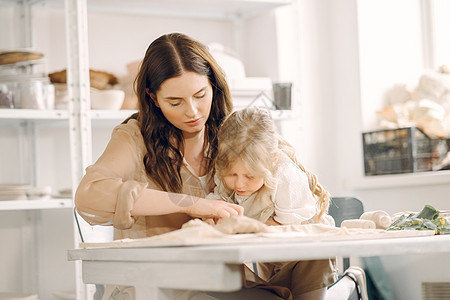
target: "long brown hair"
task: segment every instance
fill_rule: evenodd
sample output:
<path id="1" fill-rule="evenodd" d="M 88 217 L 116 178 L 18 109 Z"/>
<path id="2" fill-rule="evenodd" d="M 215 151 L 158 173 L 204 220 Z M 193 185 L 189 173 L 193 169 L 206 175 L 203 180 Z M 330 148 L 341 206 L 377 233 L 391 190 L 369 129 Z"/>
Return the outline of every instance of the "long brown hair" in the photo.
<path id="1" fill-rule="evenodd" d="M 165 80 L 182 75 L 185 72 L 191 71 L 208 77 L 213 90 L 213 96 L 210 114 L 205 126 L 205 142 L 203 146 L 208 158 L 207 163 L 207 171 L 213 170 L 217 150 L 217 132 L 222 121 L 232 110 L 231 98 L 224 72 L 203 44 L 181 33 L 170 33 L 162 36 L 151 43 L 147 50 L 134 83 L 134 89 L 138 99 L 138 113 L 134 116 L 140 124 L 142 134 L 147 151 L 143 159 L 144 164 L 147 175 L 165 191 L 181 192 L 183 183 L 180 173 L 183 161 L 184 143 L 181 131 L 170 123 L 150 97 L 149 93 L 155 94 Z"/>

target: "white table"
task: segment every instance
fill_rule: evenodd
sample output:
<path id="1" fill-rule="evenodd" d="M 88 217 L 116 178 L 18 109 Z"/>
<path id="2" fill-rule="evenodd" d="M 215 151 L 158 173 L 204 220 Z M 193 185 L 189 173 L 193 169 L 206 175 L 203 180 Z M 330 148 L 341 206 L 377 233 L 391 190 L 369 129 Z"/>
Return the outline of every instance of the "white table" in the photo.
<path id="1" fill-rule="evenodd" d="M 85 283 L 100 284 L 111 284 L 135 286 L 136 300 L 151 299 L 172 299 L 172 289 L 204 290 L 215 291 L 232 291 L 239 290 L 242 286 L 240 265 L 245 262 L 292 261 L 310 259 L 321 259 L 339 256 L 356 256 L 360 257 L 369 256 L 436 253 L 450 252 L 450 235 L 407 237 L 364 240 L 351 240 L 308 242 L 282 242 L 270 243 L 270 239 L 266 243 L 244 244 L 188 246 L 178 247 L 126 248 L 97 248 L 68 250 L 68 260 L 82 260 L 82 275 Z"/>

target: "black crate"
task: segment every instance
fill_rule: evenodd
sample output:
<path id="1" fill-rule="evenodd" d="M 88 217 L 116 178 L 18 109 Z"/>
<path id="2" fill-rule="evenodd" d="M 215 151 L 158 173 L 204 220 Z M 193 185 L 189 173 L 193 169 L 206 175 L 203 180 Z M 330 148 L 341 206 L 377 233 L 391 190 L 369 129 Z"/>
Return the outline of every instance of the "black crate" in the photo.
<path id="1" fill-rule="evenodd" d="M 437 160 L 436 154 L 433 154 L 433 140 L 417 127 L 408 127 L 389 130 L 381 130 L 363 133 L 363 141 L 364 159 L 365 175 L 377 175 L 394 174 L 427 171 L 432 170 L 433 162 Z"/>
<path id="2" fill-rule="evenodd" d="M 431 144 L 433 160 L 433 170 L 446 170 L 450 169 L 450 165 L 442 165 L 443 160 L 446 159 L 447 156 L 450 150 L 450 138 L 435 138 L 431 139 Z"/>

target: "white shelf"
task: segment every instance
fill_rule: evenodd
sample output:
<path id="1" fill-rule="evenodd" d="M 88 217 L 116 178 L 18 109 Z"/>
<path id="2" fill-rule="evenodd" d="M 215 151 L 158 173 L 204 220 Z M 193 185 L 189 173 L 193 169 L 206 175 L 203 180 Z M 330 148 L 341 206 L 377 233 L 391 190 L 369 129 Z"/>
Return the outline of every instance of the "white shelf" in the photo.
<path id="1" fill-rule="evenodd" d="M 91 119 L 96 120 L 123 120 L 135 113 L 138 111 L 136 110 L 119 110 L 115 111 L 105 110 L 92 110 L 91 109 L 90 114 Z"/>
<path id="2" fill-rule="evenodd" d="M 24 109 L 0 109 L 0 120 L 15 120 L 40 121 L 49 120 L 47 121 L 56 120 L 68 120 L 69 115 L 67 110 L 46 110 Z M 119 110 L 115 111 L 105 110 L 92 110 L 89 112 L 92 120 L 123 120 L 130 116 L 137 111 L 135 110 Z"/>
<path id="3" fill-rule="evenodd" d="M 129 1 L 121 0 L 89 0 L 87 3 L 88 11 L 92 12 L 123 13 L 138 15 L 148 15 L 173 17 L 196 18 L 222 20 L 233 20 L 237 18 L 248 18 L 262 14 L 280 6 L 292 4 L 292 0 L 228 0 L 226 1 L 220 0 L 133 0 Z M 65 1 L 57 0 L 46 0 L 45 2 L 54 7 L 63 7 Z"/>
<path id="4" fill-rule="evenodd" d="M 68 120 L 68 112 L 65 110 L 46 110 L 24 109 L 0 109 L 0 119 L 13 120 Z"/>
<path id="5" fill-rule="evenodd" d="M 450 184 L 450 171 L 444 170 L 446 171 L 436 171 L 422 172 L 403 174 L 368 176 L 364 176 L 359 178 L 347 180 L 346 186 L 355 189 L 365 189 L 388 188 L 406 187 L 428 185 L 426 186 L 435 185 Z"/>
<path id="6" fill-rule="evenodd" d="M 73 202 L 71 198 L 51 198 L 53 199 L 35 200 L 20 200 L 4 201 L 0 201 L 0 211 L 35 210 L 50 209 L 69 208 L 73 208 Z"/>

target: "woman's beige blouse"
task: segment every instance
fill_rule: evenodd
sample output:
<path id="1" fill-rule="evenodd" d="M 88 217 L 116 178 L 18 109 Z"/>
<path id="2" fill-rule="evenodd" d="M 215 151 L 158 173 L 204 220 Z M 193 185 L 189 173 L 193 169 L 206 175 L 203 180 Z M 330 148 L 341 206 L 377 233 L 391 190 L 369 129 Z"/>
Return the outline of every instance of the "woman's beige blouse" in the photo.
<path id="1" fill-rule="evenodd" d="M 138 122 L 133 119 L 126 124 L 121 124 L 114 129 L 110 140 L 104 152 L 96 163 L 86 169 L 86 173 L 80 183 L 75 196 L 75 204 L 78 212 L 90 225 L 114 225 L 114 239 L 131 238 L 141 238 L 160 234 L 181 228 L 180 226 L 192 218 L 185 213 L 178 213 L 156 216 L 145 216 L 133 217 L 130 213 L 138 201 L 146 201 L 142 195 L 145 189 L 152 189 L 161 190 L 146 174 L 143 163 L 143 158 L 146 150 L 140 130 Z M 181 172 L 183 183 L 182 193 L 204 198 L 213 186 L 212 174 L 208 174 L 208 191 L 204 188 L 200 180 L 185 160 Z"/>

